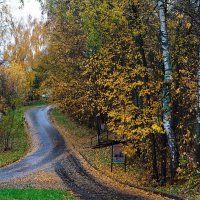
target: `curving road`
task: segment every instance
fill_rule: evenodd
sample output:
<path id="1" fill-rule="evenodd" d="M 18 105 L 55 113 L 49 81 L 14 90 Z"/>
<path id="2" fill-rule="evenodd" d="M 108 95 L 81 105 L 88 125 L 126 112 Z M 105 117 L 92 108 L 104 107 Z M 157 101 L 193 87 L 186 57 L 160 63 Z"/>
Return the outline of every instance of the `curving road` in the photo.
<path id="1" fill-rule="evenodd" d="M 34 150 L 24 158 L 18 162 L 11 165 L 7 167 L 0 169 L 0 181 L 14 178 L 26 176 L 31 173 L 41 169 L 47 164 L 51 163 L 60 155 L 66 150 L 64 139 L 62 137 L 58 132 L 51 124 L 48 119 L 48 111 L 52 108 L 48 107 L 37 107 L 27 111 L 25 115 L 27 122 L 32 130 L 31 140 L 32 139 L 34 146 Z"/>
<path id="2" fill-rule="evenodd" d="M 27 176 L 31 173 L 41 170 L 46 169 L 46 166 L 51 167 L 63 181 L 65 185 L 67 190 L 71 190 L 81 198 L 81 199 L 90 200 L 137 200 L 145 199 L 135 195 L 127 194 L 117 190 L 110 188 L 102 183 L 86 171 L 74 154 L 70 150 L 68 146 L 65 143 L 63 138 L 56 129 L 52 125 L 48 118 L 48 113 L 51 108 L 49 107 L 37 107 L 27 111 L 25 116 L 31 130 L 31 138 L 33 142 L 34 146 L 33 150 L 24 158 L 16 163 L 4 168 L 0 169 L 0 181 L 11 180 L 9 179 Z M 61 155 L 64 155 L 64 160 Z"/>

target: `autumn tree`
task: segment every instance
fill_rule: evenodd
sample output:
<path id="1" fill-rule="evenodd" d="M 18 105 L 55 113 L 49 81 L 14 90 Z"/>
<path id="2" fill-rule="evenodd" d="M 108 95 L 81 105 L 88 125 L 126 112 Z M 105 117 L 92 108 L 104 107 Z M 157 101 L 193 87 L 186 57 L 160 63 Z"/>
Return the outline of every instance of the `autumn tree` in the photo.
<path id="1" fill-rule="evenodd" d="M 39 64 L 38 60 L 41 55 L 45 45 L 45 38 L 44 40 L 45 29 L 42 22 L 38 22 L 29 18 L 28 24 L 21 24 L 23 23 L 16 24 L 12 24 L 11 28 L 12 34 L 12 40 L 8 43 L 4 49 L 4 58 L 7 62 L 4 68 L 4 73 L 8 76 L 8 80 L 10 80 L 10 87 L 12 84 L 15 89 L 17 96 L 20 97 L 22 102 L 28 100 L 31 90 L 32 85 L 36 74 L 35 70 Z"/>
<path id="2" fill-rule="evenodd" d="M 48 0 L 45 5 L 48 15 L 47 26 L 48 30 L 46 35 L 48 39 L 40 61 L 39 73 L 43 81 L 41 89 L 50 95 L 50 100 L 58 105 L 61 110 L 68 113 L 75 119 L 81 123 L 89 124 L 97 129 L 98 143 L 101 144 L 101 124 L 105 125 L 111 137 L 124 142 L 124 151 L 131 157 L 136 157 L 145 164 L 146 168 L 151 169 L 152 177 L 164 183 L 169 175 L 174 178 L 178 166 L 182 167 L 179 159 L 187 159 L 189 168 L 194 164 L 192 157 L 195 148 L 190 152 L 190 146 L 195 147 L 194 143 L 198 144 L 198 132 L 193 132 L 198 116 L 198 98 L 197 89 L 199 60 L 198 23 L 197 15 L 199 3 L 195 1 L 144 1 L 126 0 L 118 1 L 114 0 L 110 1 L 79 0 L 63 1 Z M 167 168 L 172 169 L 169 174 Z M 172 166 L 167 166 L 170 161 Z"/>

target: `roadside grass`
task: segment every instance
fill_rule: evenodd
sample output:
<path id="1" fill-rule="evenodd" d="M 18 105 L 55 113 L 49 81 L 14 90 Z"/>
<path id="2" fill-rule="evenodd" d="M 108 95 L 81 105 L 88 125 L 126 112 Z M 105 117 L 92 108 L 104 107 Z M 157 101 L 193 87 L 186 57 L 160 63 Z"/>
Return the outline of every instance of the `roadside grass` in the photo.
<path id="1" fill-rule="evenodd" d="M 63 126 L 63 127 L 67 129 L 66 130 L 70 132 L 70 134 L 71 134 L 79 138 L 92 136 L 92 135 L 96 134 L 94 132 L 94 130 L 88 128 L 77 124 L 74 120 L 67 116 L 63 114 L 57 109 L 53 109 L 52 111 L 52 115 L 59 124 Z"/>
<path id="2" fill-rule="evenodd" d="M 141 188 L 141 187 L 156 190 L 162 192 L 167 192 L 172 194 L 184 196 L 184 199 L 193 200 L 200 199 L 200 188 L 197 183 L 200 183 L 199 175 L 193 175 L 190 173 L 182 177 L 178 177 L 176 182 L 172 185 L 168 183 L 164 186 L 155 181 L 151 181 L 151 175 L 150 171 L 144 169 L 144 167 L 141 163 L 134 159 L 134 162 L 128 161 L 127 170 L 125 174 L 123 165 L 113 165 L 113 173 L 110 172 L 111 158 L 111 147 L 92 149 L 90 146 L 90 138 L 95 135 L 95 130 L 90 129 L 83 125 L 79 125 L 72 119 L 68 116 L 61 113 L 56 109 L 54 109 L 51 114 L 54 121 L 59 127 L 61 132 L 65 134 L 67 138 L 71 139 L 70 143 L 71 142 L 73 146 L 87 161 L 91 165 L 105 175 L 114 179 L 122 183 Z"/>
<path id="3" fill-rule="evenodd" d="M 73 197 L 67 192 L 61 190 L 57 190 L 49 189 L 51 190 L 43 189 L 35 189 L 29 188 L 27 189 L 1 189 L 0 192 L 0 199 L 3 200 L 75 200 L 75 198 Z"/>
<path id="4" fill-rule="evenodd" d="M 42 101 L 34 101 L 29 103 L 26 105 L 30 107 L 33 106 L 41 106 L 46 105 L 49 103 Z"/>
<path id="5" fill-rule="evenodd" d="M 1 147 L 0 150 L 0 167 L 3 167 L 12 163 L 18 160 L 26 154 L 29 148 L 29 144 L 28 137 L 24 124 L 24 115 L 25 111 L 33 106 L 40 105 L 45 105 L 45 103 L 41 102 L 39 103 L 34 103 L 28 106 L 21 107 L 17 108 L 14 112 L 14 122 L 12 128 L 12 141 L 13 141 L 12 145 L 12 149 L 5 151 L 1 150 Z"/>

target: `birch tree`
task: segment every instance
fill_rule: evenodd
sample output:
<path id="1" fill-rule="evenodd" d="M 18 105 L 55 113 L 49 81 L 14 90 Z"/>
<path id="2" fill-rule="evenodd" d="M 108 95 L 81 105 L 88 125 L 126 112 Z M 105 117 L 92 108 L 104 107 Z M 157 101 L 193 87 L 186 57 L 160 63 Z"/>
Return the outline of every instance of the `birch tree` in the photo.
<path id="1" fill-rule="evenodd" d="M 163 56 L 164 70 L 164 74 L 163 95 L 163 123 L 165 131 L 167 136 L 169 148 L 170 149 L 171 161 L 171 178 L 175 177 L 176 171 L 177 166 L 178 168 L 178 152 L 176 139 L 174 131 L 172 129 L 172 124 L 171 126 L 172 121 L 171 110 L 171 99 L 170 95 L 171 91 L 172 75 L 172 67 L 170 59 L 169 46 L 169 45 L 166 20 L 165 5 L 165 1 L 163 0 L 158 0 L 158 5 L 159 13 L 160 25 L 161 41 Z"/>

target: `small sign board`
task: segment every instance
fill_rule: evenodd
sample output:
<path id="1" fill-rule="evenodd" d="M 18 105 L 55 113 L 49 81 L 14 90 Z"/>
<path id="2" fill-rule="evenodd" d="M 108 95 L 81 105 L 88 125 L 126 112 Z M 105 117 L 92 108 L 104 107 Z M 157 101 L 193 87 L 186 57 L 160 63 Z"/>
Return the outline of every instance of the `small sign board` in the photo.
<path id="1" fill-rule="evenodd" d="M 119 164 L 123 164 L 125 161 L 125 156 L 123 152 L 123 145 L 121 144 L 117 144 L 113 145 L 113 161 L 112 159 L 113 163 Z"/>
<path id="2" fill-rule="evenodd" d="M 124 164 L 124 168 L 126 172 L 126 156 L 123 152 L 123 145 L 119 143 L 120 144 L 112 144 L 112 150 L 111 165 L 111 171 L 112 173 L 113 165 L 114 164 Z"/>

